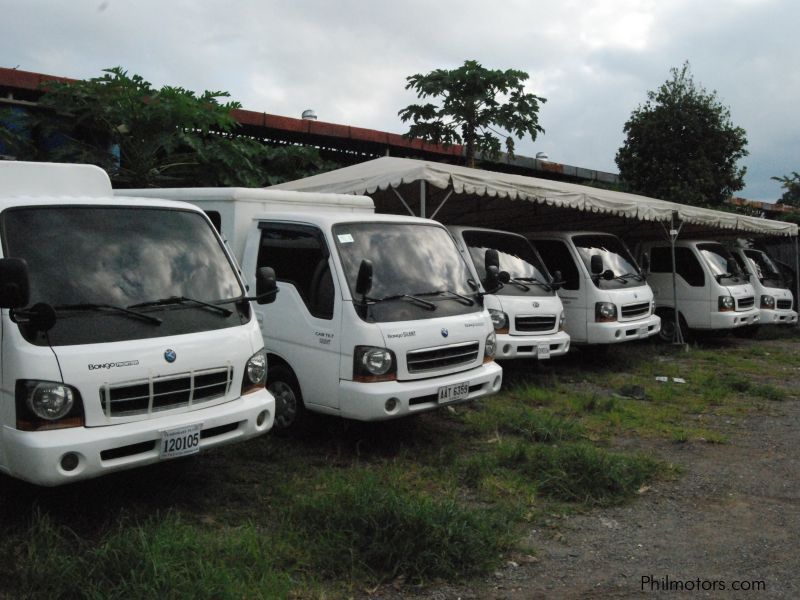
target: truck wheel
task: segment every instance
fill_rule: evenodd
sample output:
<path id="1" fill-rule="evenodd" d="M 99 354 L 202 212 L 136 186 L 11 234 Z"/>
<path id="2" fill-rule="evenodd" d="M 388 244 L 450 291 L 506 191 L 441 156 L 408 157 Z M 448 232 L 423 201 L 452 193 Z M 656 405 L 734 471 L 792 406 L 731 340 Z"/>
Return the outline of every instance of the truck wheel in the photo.
<path id="1" fill-rule="evenodd" d="M 289 368 L 283 365 L 276 365 L 268 369 L 267 382 L 267 389 L 274 397 L 276 402 L 275 415 L 273 429 L 278 432 L 294 429 L 299 425 L 305 412 L 303 401 L 296 378 Z"/>
<path id="2" fill-rule="evenodd" d="M 661 318 L 661 327 L 658 336 L 661 341 L 667 343 L 672 343 L 675 338 L 675 326 L 674 311 L 670 309 L 665 309 L 657 313 Z M 681 330 L 682 337 L 684 342 L 687 342 L 689 333 L 685 320 L 682 315 L 679 315 L 679 323 Z"/>

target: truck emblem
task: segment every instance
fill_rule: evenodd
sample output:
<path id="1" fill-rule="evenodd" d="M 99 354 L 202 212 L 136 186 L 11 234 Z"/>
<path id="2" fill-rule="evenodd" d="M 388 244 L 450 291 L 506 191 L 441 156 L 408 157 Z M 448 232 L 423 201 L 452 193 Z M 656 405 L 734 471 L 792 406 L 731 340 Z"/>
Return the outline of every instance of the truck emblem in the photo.
<path id="1" fill-rule="evenodd" d="M 533 309 L 534 308 L 539 308 L 540 304 L 537 302 L 532 302 Z"/>
<path id="2" fill-rule="evenodd" d="M 172 363 L 176 361 L 177 356 L 175 351 L 171 349 L 167 349 L 164 353 L 164 357 L 165 359 L 168 363 Z"/>
<path id="3" fill-rule="evenodd" d="M 444 338 L 448 337 L 449 333 L 447 328 L 442 328 L 441 330 L 441 334 Z"/>

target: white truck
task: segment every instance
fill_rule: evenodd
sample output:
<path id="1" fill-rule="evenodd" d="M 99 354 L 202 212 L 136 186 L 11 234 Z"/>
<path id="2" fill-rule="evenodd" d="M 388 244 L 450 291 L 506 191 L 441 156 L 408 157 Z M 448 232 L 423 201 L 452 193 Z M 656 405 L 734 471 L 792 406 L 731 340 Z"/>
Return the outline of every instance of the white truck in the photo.
<path id="1" fill-rule="evenodd" d="M 672 250 L 669 242 L 663 241 L 641 243 L 640 252 L 648 254 L 650 263 L 648 279 L 655 295 L 657 312 L 662 318 L 662 338 L 666 341 L 673 341 L 675 332 L 675 296 L 678 304 L 678 321 L 684 340 L 691 329 L 706 332 L 725 332 L 760 324 L 759 308 L 755 305 L 755 292 L 746 274 L 741 271 L 731 253 L 720 242 L 699 240 L 679 239 L 675 243 L 675 286 L 673 290 L 673 273 Z"/>
<path id="2" fill-rule="evenodd" d="M 253 286 L 257 268 L 268 266 L 275 270 L 280 292 L 275 303 L 258 311 L 269 359 L 268 387 L 276 397 L 276 428 L 287 429 L 298 424 L 307 410 L 359 420 L 386 420 L 433 409 L 443 405 L 488 396 L 500 390 L 503 370 L 493 361 L 496 339 L 488 312 L 483 308 L 479 288 L 446 229 L 437 222 L 425 219 L 375 214 L 372 199 L 362 196 L 240 188 L 186 188 L 176 189 L 117 191 L 121 195 L 152 195 L 191 202 L 205 210 L 217 224 L 238 259 L 246 280 Z"/>
<path id="3" fill-rule="evenodd" d="M 525 235 L 535 247 L 551 272 L 560 271 L 563 283 L 558 292 L 565 309 L 565 328 L 574 344 L 611 344 L 647 338 L 658 333 L 662 324 L 661 319 L 656 315 L 653 293 L 643 273 L 627 248 L 619 238 L 611 234 L 596 232 L 544 232 Z"/>
<path id="4" fill-rule="evenodd" d="M 759 325 L 796 325 L 798 321 L 798 315 L 793 304 L 793 295 L 779 268 L 766 252 L 753 246 L 742 240 L 733 245 L 729 248 L 737 262 L 740 269 L 750 274 L 749 282 L 753 286 L 757 305 L 760 311 Z"/>
<path id="5" fill-rule="evenodd" d="M 556 291 L 559 286 L 551 277 L 538 254 L 525 237 L 518 234 L 489 229 L 463 226 L 448 226 L 462 254 L 470 265 L 474 278 L 490 291 L 483 299 L 489 312 L 497 335 L 496 359 L 546 359 L 568 353 L 571 338 L 564 330 L 564 308 Z M 496 277 L 487 272 L 486 263 L 496 262 L 499 281 L 492 281 Z"/>
<path id="6" fill-rule="evenodd" d="M 266 356 L 253 308 L 232 260 L 207 216 L 189 204 L 148 199 L 115 198 L 106 172 L 94 166 L 0 161 L 0 299 L 2 340 L 0 344 L 0 472 L 37 484 L 52 486 L 202 451 L 218 445 L 246 440 L 271 429 L 276 401 L 265 388 Z M 261 276 L 265 302 L 276 294 L 266 271 Z"/>

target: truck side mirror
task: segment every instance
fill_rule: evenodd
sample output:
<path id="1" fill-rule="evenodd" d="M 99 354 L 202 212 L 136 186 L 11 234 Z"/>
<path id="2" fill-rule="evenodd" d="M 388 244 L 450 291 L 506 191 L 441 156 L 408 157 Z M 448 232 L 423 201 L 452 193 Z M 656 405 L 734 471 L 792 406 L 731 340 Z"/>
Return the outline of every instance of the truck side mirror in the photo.
<path id="1" fill-rule="evenodd" d="M 355 292 L 363 297 L 369 292 L 372 286 L 373 274 L 373 265 L 371 261 L 366 259 L 362 259 L 357 276 Z"/>
<path id="2" fill-rule="evenodd" d="M 604 270 L 603 267 L 603 261 L 601 255 L 592 255 L 590 260 L 591 274 L 597 276 L 602 274 Z"/>
<path id="3" fill-rule="evenodd" d="M 498 273 L 499 271 L 500 264 L 499 261 L 499 254 L 496 249 L 490 249 L 485 250 L 485 267 L 487 275 L 491 267 L 495 267 Z"/>
<path id="4" fill-rule="evenodd" d="M 259 267 L 256 273 L 256 302 L 261 305 L 266 304 L 274 303 L 278 291 L 274 269 L 270 267 Z"/>
<path id="5" fill-rule="evenodd" d="M 564 284 L 563 276 L 561 270 L 556 270 L 553 274 L 553 278 L 550 284 L 551 288 L 555 291 L 559 290 Z"/>
<path id="6" fill-rule="evenodd" d="M 25 260 L 17 258 L 4 258 L 0 260 L 0 308 L 20 308 L 28 305 L 30 294 L 30 284 L 27 264 Z"/>

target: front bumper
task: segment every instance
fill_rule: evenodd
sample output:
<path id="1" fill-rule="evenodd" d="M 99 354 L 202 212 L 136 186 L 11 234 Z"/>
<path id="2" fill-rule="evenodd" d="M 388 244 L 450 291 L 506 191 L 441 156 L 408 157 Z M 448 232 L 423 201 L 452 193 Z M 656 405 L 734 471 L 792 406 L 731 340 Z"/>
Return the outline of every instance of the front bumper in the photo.
<path id="1" fill-rule="evenodd" d="M 499 360 L 512 359 L 538 359 L 540 356 L 544 358 L 564 355 L 569 351 L 570 337 L 566 332 L 561 331 L 556 333 L 540 335 L 521 335 L 497 334 L 497 350 L 495 358 Z"/>
<path id="2" fill-rule="evenodd" d="M 785 310 L 765 309 L 761 308 L 759 325 L 795 325 L 798 321 L 798 312 L 791 310 Z"/>
<path id="3" fill-rule="evenodd" d="M 746 311 L 727 311 L 723 312 L 715 311 L 711 313 L 711 330 L 728 330 L 751 325 L 761 325 L 759 308 L 753 308 Z"/>
<path id="4" fill-rule="evenodd" d="M 201 422 L 200 452 L 224 444 L 243 441 L 267 432 L 272 426 L 275 409 L 275 399 L 264 389 L 250 393 L 235 400 L 204 409 L 124 424 L 93 427 L 82 427 L 36 432 L 21 431 L 5 426 L 3 435 L 8 461 L 5 470 L 10 475 L 38 485 L 53 486 L 161 461 L 159 453 L 161 432 Z M 62 469 L 61 458 L 68 453 L 74 453 L 79 459 L 77 466 L 69 471 Z M 258 424 L 259 417 L 263 412 L 262 422 Z"/>
<path id="5" fill-rule="evenodd" d="M 462 402 L 489 396 L 499 391 L 502 383 L 502 368 L 493 361 L 466 371 L 428 379 L 366 383 L 350 381 L 340 381 L 340 416 L 363 421 L 388 420 L 434 409 L 442 405 L 438 400 L 438 390 L 443 387 L 469 382 L 469 394 Z"/>
<path id="6" fill-rule="evenodd" d="M 631 321 L 618 321 L 603 323 L 593 322 L 587 323 L 587 344 L 612 344 L 647 338 L 657 334 L 660 330 L 661 318 L 654 314 L 644 318 Z"/>

